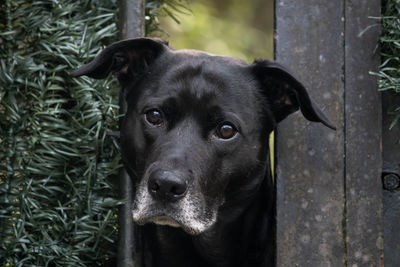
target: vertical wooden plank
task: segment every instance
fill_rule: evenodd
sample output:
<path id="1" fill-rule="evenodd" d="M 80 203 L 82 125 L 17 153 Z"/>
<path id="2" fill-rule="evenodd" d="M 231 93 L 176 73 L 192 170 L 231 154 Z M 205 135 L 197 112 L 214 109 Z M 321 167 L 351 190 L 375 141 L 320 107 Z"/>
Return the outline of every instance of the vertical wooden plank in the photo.
<path id="1" fill-rule="evenodd" d="M 383 178 L 384 187 L 383 196 L 384 239 L 384 259 L 386 267 L 395 267 L 400 266 L 400 198 L 400 123 L 397 123 L 390 131 L 389 128 L 394 118 L 395 117 L 388 114 L 387 113 L 389 107 L 400 106 L 400 95 L 395 96 L 393 93 L 384 92 L 382 95 L 383 115 L 382 132 L 383 138 L 383 171 L 385 174 Z"/>
<path id="2" fill-rule="evenodd" d="M 128 174 L 124 168 L 121 168 L 119 175 L 119 183 L 120 197 L 125 203 L 119 207 L 119 226 L 118 255 L 118 267 L 131 267 L 135 266 L 134 261 L 134 229 L 132 213 L 132 209 L 131 207 L 133 202 L 132 195 L 132 183 L 130 178 Z"/>
<path id="3" fill-rule="evenodd" d="M 333 131 L 319 124 L 306 121 L 299 112 L 291 116 L 278 127 L 277 140 L 277 266 L 314 266 L 335 267 L 342 266 L 345 260 L 344 221 L 344 138 L 343 130 L 344 122 L 344 93 L 343 70 L 344 63 L 343 40 L 343 15 L 344 1 L 318 0 L 276 0 L 276 60 L 290 68 L 304 84 L 313 98 L 337 126 L 337 131 Z"/>
<path id="4" fill-rule="evenodd" d="M 379 64 L 379 57 L 373 53 L 379 34 L 378 28 L 369 31 L 360 38 L 359 33 L 374 22 L 367 16 L 379 16 L 380 0 L 306 1 L 276 0 L 276 59 L 290 67 L 296 73 L 308 88 L 312 97 L 325 108 L 327 112 L 336 123 L 338 131 L 333 134 L 317 125 L 304 126 L 300 114 L 281 124 L 278 129 L 277 148 L 278 211 L 277 215 L 278 253 L 278 266 L 379 266 L 382 253 L 382 230 L 381 183 L 380 178 L 382 162 L 381 157 L 381 113 L 380 98 L 376 85 L 376 79 L 367 73 L 372 70 L 376 70 Z"/>
<path id="5" fill-rule="evenodd" d="M 382 126 L 381 99 L 378 91 L 376 77 L 369 75 L 369 71 L 376 71 L 380 63 L 379 52 L 374 53 L 379 37 L 379 27 L 374 27 L 361 36 L 359 35 L 366 27 L 375 23 L 369 16 L 379 17 L 381 5 L 380 0 L 345 0 L 345 9 L 345 132 L 346 154 L 346 207 L 347 219 L 346 223 L 348 266 L 380 266 L 380 259 L 383 252 L 382 201 L 381 169 L 382 165 L 381 146 L 382 139 L 381 132 Z"/>
<path id="6" fill-rule="evenodd" d="M 122 0 L 120 3 L 120 13 L 121 35 L 122 39 L 140 37 L 145 35 L 145 22 L 144 18 L 145 12 L 145 0 Z"/>
<path id="7" fill-rule="evenodd" d="M 128 174 L 124 168 L 121 168 L 119 176 L 119 181 L 121 198 L 126 203 L 119 208 L 119 230 L 118 253 L 118 267 L 131 267 L 135 266 L 134 244 L 135 240 L 134 233 L 134 225 L 132 215 L 132 182 Z M 145 4 L 144 0 L 122 0 L 120 3 L 120 15 L 121 35 L 121 39 L 140 37 L 145 35 L 145 29 L 144 12 Z M 124 97 L 124 93 L 121 88 L 119 103 L 120 105 L 120 114 L 125 114 L 127 107 Z"/>

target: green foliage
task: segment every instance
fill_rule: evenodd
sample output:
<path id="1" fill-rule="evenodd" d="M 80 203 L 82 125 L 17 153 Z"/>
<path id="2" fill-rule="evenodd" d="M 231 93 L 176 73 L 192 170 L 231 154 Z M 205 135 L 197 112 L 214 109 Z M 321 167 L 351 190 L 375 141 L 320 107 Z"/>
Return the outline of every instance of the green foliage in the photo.
<path id="1" fill-rule="evenodd" d="M 176 49 L 189 48 L 203 50 L 212 53 L 237 57 L 251 62 L 256 58 L 273 58 L 273 1 L 269 0 L 254 0 L 250 1 L 234 0 L 199 0 L 191 2 L 190 7 L 191 13 L 178 14 L 177 16 L 181 23 L 179 25 L 170 20 L 161 19 L 161 24 L 166 30 L 170 36 L 170 44 Z M 169 37 L 156 31 L 155 34 L 164 38 Z"/>
<path id="2" fill-rule="evenodd" d="M 146 0 L 145 12 L 146 28 L 145 30 L 147 35 L 150 35 L 156 33 L 166 33 L 160 26 L 159 17 L 168 17 L 172 19 L 175 23 L 180 24 L 178 17 L 177 19 L 177 14 L 188 14 L 191 12 L 188 8 L 189 0 Z"/>
<path id="3" fill-rule="evenodd" d="M 85 77 L 71 79 L 67 73 L 91 60 L 107 45 L 117 40 L 118 32 L 117 25 L 118 1 L 82 0 L 0 0 L 0 266 L 115 266 L 117 246 L 117 205 L 122 203 L 117 197 L 117 171 L 121 167 L 117 137 L 112 133 L 117 132 L 119 87 L 112 78 L 98 81 Z M 173 16 L 174 12 L 184 8 L 181 4 L 170 0 L 152 0 L 147 3 L 146 11 L 149 15 L 146 27 L 148 31 L 158 30 L 158 16 L 163 15 Z"/>
<path id="4" fill-rule="evenodd" d="M 87 78 L 71 80 L 68 76 L 68 72 L 85 62 L 94 58 L 101 48 L 115 40 L 117 35 L 116 18 L 116 1 L 83 0 L 78 2 L 74 0 L 53 1 L 49 0 L 34 1 L 18 0 L 9 0 L 1 3 L 0 28 L 0 168 L 0 266 L 70 266 L 105 265 L 116 254 L 116 190 L 110 180 L 115 180 L 119 164 L 117 140 L 106 133 L 117 128 L 117 101 L 118 88 L 113 80 L 97 81 Z"/>
<path id="5" fill-rule="evenodd" d="M 383 2 L 382 11 L 382 33 L 380 39 L 382 63 L 379 71 L 377 74 L 380 78 L 378 83 L 380 91 L 387 91 L 393 95 L 393 97 L 400 97 L 400 1 L 396 0 L 387 0 Z M 393 105 L 388 109 L 389 114 L 393 115 L 393 122 L 390 127 L 392 128 L 400 119 L 400 106 Z"/>

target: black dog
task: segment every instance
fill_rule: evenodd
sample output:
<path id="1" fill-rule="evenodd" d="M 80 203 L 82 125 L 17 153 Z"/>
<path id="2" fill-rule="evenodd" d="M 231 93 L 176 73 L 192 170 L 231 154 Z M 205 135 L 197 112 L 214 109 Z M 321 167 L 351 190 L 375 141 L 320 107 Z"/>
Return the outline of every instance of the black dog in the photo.
<path id="1" fill-rule="evenodd" d="M 229 57 L 217 56 L 194 50 L 173 50 L 160 39 L 138 38 L 114 43 L 97 56 L 95 60 L 73 72 L 72 76 L 86 75 L 98 79 L 104 78 L 111 72 L 118 78 L 127 104 L 127 112 L 121 124 L 121 148 L 124 165 L 133 181 L 134 187 L 133 219 L 136 223 L 138 238 L 138 249 L 142 252 L 136 258 L 144 267 L 211 267 L 215 266 L 265 267 L 274 265 L 274 222 L 275 206 L 274 191 L 268 163 L 268 135 L 278 123 L 299 108 L 306 119 L 335 128 L 309 97 L 303 85 L 279 64 L 264 59 L 251 64 Z"/>

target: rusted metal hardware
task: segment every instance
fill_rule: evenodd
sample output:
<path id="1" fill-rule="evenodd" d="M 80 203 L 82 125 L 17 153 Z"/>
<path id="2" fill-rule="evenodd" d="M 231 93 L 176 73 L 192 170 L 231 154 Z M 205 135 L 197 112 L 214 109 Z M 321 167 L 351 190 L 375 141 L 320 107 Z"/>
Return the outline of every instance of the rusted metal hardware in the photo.
<path id="1" fill-rule="evenodd" d="M 400 188 L 400 176 L 398 173 L 390 172 L 383 172 L 382 175 L 382 180 L 383 188 L 386 190 L 390 191 L 399 190 Z"/>

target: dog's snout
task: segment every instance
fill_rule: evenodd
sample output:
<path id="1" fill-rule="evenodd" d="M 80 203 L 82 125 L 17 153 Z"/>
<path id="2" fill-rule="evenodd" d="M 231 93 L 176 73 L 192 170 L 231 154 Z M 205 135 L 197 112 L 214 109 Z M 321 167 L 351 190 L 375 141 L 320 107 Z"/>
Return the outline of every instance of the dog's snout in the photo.
<path id="1" fill-rule="evenodd" d="M 183 179 L 173 172 L 163 170 L 159 170 L 152 173 L 149 178 L 148 185 L 148 189 L 150 193 L 154 198 L 158 200 L 169 201 L 175 201 L 180 199 L 184 197 L 188 188 L 186 180 Z"/>

